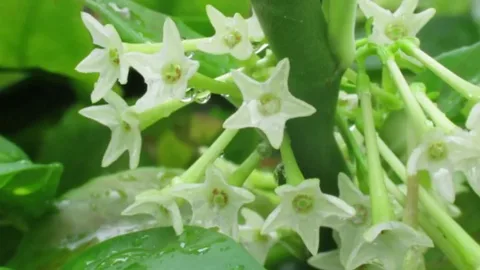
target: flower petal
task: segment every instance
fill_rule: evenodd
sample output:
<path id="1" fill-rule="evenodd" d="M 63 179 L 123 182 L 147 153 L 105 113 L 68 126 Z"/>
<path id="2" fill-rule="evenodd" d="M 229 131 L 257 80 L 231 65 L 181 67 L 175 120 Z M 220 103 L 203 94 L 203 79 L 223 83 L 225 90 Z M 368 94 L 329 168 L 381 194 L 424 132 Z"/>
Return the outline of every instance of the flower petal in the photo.
<path id="1" fill-rule="evenodd" d="M 137 168 L 140 160 L 140 156 L 141 150 L 142 140 L 141 133 L 139 129 L 128 131 L 132 134 L 129 135 L 129 140 L 130 141 L 126 142 L 128 148 L 129 154 L 129 165 L 130 169 L 134 169 Z M 133 126 L 132 129 L 134 128 Z"/>
<path id="2" fill-rule="evenodd" d="M 207 40 L 203 40 L 201 41 L 197 44 L 197 48 L 201 51 L 211 54 L 218 55 L 226 54 L 230 52 L 230 48 L 225 44 L 222 37 L 217 35 L 215 35 Z"/>
<path id="3" fill-rule="evenodd" d="M 248 19 L 247 20 L 248 27 L 248 31 L 250 39 L 251 40 L 255 42 L 259 42 L 266 38 L 265 37 L 257 16 L 255 12 L 252 8 L 252 16 Z"/>
<path id="4" fill-rule="evenodd" d="M 264 220 L 262 216 L 261 216 L 256 212 L 248 208 L 245 208 L 245 207 L 241 209 L 241 214 L 244 218 L 245 220 L 245 224 L 253 228 L 256 228 L 261 229 L 264 223 Z"/>
<path id="5" fill-rule="evenodd" d="M 98 80 L 95 84 L 94 89 L 91 94 L 91 99 L 92 103 L 97 103 L 100 99 L 104 98 L 113 87 L 119 76 L 119 70 L 114 68 L 109 67 L 104 70 L 100 75 Z"/>
<path id="6" fill-rule="evenodd" d="M 225 129 L 239 129 L 248 127 L 252 127 L 250 113 L 247 107 L 242 106 L 222 124 Z"/>
<path id="7" fill-rule="evenodd" d="M 181 37 L 178 29 L 173 20 L 168 17 L 165 21 L 163 28 L 163 39 L 164 45 L 162 49 L 168 52 L 170 58 L 177 59 L 183 57 L 184 57 L 184 50 Z"/>
<path id="8" fill-rule="evenodd" d="M 289 60 L 288 58 L 283 58 L 277 65 L 269 78 L 266 83 L 268 85 L 268 89 L 270 89 L 278 93 L 282 96 L 284 97 L 285 93 L 289 94 L 288 81 L 290 69 L 290 65 Z"/>
<path id="9" fill-rule="evenodd" d="M 82 73 L 98 73 L 105 69 L 107 67 L 109 59 L 108 58 L 108 51 L 104 49 L 98 49 L 96 48 L 85 58 L 76 66 L 75 70 Z"/>
<path id="10" fill-rule="evenodd" d="M 90 33 L 92 37 L 93 41 L 93 43 L 99 46 L 106 48 L 108 48 L 109 42 L 109 38 L 107 34 L 103 25 L 99 22 L 91 15 L 85 12 L 81 12 L 81 17 L 84 24 Z"/>
<path id="11" fill-rule="evenodd" d="M 419 31 L 432 19 L 436 12 L 435 9 L 431 8 L 426 10 L 425 10 L 420 13 L 413 15 L 413 17 L 408 21 L 408 25 L 407 26 L 409 30 L 409 35 L 412 36 L 416 36 Z"/>
<path id="12" fill-rule="evenodd" d="M 332 250 L 334 251 L 323 252 L 316 255 L 308 259 L 308 264 L 318 269 L 339 270 L 345 270 L 345 267 L 341 264 L 339 254 L 339 250 Z"/>
<path id="13" fill-rule="evenodd" d="M 140 73 L 147 82 L 153 78 L 159 78 L 154 72 L 156 66 L 156 62 L 158 62 L 158 54 L 147 54 L 136 52 L 130 52 L 125 54 L 125 58 L 132 67 Z"/>
<path id="14" fill-rule="evenodd" d="M 112 129 L 111 139 L 108 146 L 106 151 L 102 160 L 102 167 L 106 167 L 110 165 L 120 157 L 127 148 L 125 145 L 125 133 L 124 133 L 122 128 L 120 127 Z"/>
<path id="15" fill-rule="evenodd" d="M 480 129 L 480 103 L 477 103 L 471 110 L 468 116 L 465 126 L 470 130 Z"/>
<path id="16" fill-rule="evenodd" d="M 114 27 L 113 25 L 109 24 L 107 25 L 105 25 L 104 29 L 106 34 L 109 39 L 109 44 L 108 48 L 113 48 L 117 49 L 119 54 L 123 54 L 123 44 L 121 39 L 118 33 Z"/>
<path id="17" fill-rule="evenodd" d="M 419 0 L 403 0 L 401 3 L 401 4 L 394 14 L 396 16 L 409 15 L 413 14 L 418 5 Z"/>
<path id="18" fill-rule="evenodd" d="M 307 248 L 310 252 L 312 254 L 317 254 L 319 246 L 320 234 L 320 229 L 318 225 L 314 222 L 310 222 L 305 221 L 298 223 L 298 227 L 297 232 L 301 238 Z"/>
<path id="19" fill-rule="evenodd" d="M 226 16 L 221 13 L 221 12 L 211 5 L 207 5 L 206 8 L 207 15 L 212 25 L 216 31 L 221 30 L 225 27 L 227 19 Z"/>
<path id="20" fill-rule="evenodd" d="M 389 20 L 389 19 L 393 17 L 391 12 L 388 10 L 383 8 L 376 3 L 371 0 L 358 0 L 358 3 L 360 8 L 367 18 L 374 17 L 374 20 L 376 20 L 384 22 Z"/>
<path id="21" fill-rule="evenodd" d="M 444 199 L 448 202 L 452 204 L 455 200 L 456 192 L 455 193 L 455 188 L 453 180 L 453 176 L 449 170 L 445 169 L 441 169 L 435 173 L 431 176 L 432 181 L 434 190 Z"/>
<path id="22" fill-rule="evenodd" d="M 96 106 L 91 106 L 80 110 L 79 113 L 83 116 L 98 122 L 103 125 L 111 128 L 116 126 L 119 125 L 119 117 L 117 111 L 110 105 L 98 105 Z"/>

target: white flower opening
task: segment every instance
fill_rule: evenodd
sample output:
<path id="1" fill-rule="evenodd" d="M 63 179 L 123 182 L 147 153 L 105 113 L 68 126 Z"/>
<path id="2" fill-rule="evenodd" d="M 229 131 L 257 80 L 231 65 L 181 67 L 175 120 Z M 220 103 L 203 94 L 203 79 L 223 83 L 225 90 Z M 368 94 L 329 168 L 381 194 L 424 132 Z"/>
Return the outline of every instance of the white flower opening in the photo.
<path id="1" fill-rule="evenodd" d="M 274 232 L 278 228 L 288 228 L 298 233 L 307 248 L 312 254 L 316 254 L 319 246 L 319 231 L 320 227 L 325 225 L 329 218 L 336 216 L 346 219 L 355 215 L 355 210 L 342 200 L 330 195 L 323 194 L 320 189 L 318 179 L 307 179 L 297 186 L 284 185 L 275 189 L 275 192 L 280 196 L 281 201 L 278 207 L 268 216 L 262 229 L 263 234 Z"/>
<path id="2" fill-rule="evenodd" d="M 130 160 L 129 165 L 131 169 L 138 167 L 140 156 L 142 139 L 141 137 L 140 122 L 137 114 L 131 107 L 130 109 L 124 100 L 114 92 L 109 92 L 105 98 L 108 103 L 107 105 L 90 106 L 79 111 L 80 114 L 110 128 L 112 132 L 111 139 L 103 158 L 102 163 L 102 167 L 107 167 L 120 157 L 125 151 L 129 151 Z"/>
<path id="3" fill-rule="evenodd" d="M 359 6 L 367 18 L 373 18 L 373 28 L 372 35 L 368 38 L 372 42 L 381 45 L 387 45 L 406 37 L 415 37 L 417 34 L 434 15 L 435 13 L 435 9 L 431 8 L 417 14 L 414 13 L 418 4 L 418 0 L 403 0 L 399 8 L 393 13 L 390 11 L 381 7 L 372 0 L 359 0 Z"/>
<path id="4" fill-rule="evenodd" d="M 123 44 L 115 28 L 111 25 L 102 26 L 93 16 L 82 11 L 81 16 L 83 22 L 93 38 L 93 43 L 101 48 L 96 48 L 84 59 L 77 65 L 76 70 L 83 73 L 101 73 L 95 85 L 91 95 L 91 99 L 94 103 L 105 97 L 115 84 L 117 80 L 122 84 L 126 84 L 129 70 L 129 65 L 124 56 L 124 51 Z"/>
<path id="5" fill-rule="evenodd" d="M 206 10 L 211 23 L 215 30 L 215 35 L 204 42 L 200 42 L 197 46 L 199 50 L 212 54 L 216 54 L 218 55 L 231 53 L 230 54 L 234 57 L 240 60 L 246 60 L 253 54 L 253 48 L 249 39 L 249 25 L 245 19 L 240 14 L 236 13 L 233 18 L 227 17 L 211 5 L 207 5 Z"/>
<path id="6" fill-rule="evenodd" d="M 254 195 L 246 189 L 232 186 L 227 183 L 225 177 L 221 171 L 212 166 L 207 169 L 204 183 L 198 184 L 177 184 L 172 189 L 172 195 L 182 198 L 190 203 L 192 210 L 192 215 L 191 224 L 198 225 L 208 228 L 211 227 L 218 227 L 222 233 L 230 236 L 236 240 L 238 236 L 238 212 L 243 205 L 254 200 Z"/>
<path id="7" fill-rule="evenodd" d="M 144 78 L 147 85 L 147 93 L 137 101 L 136 107 L 142 111 L 162 103 L 171 99 L 181 99 L 185 97 L 189 79 L 196 73 L 199 67 L 199 62 L 189 59 L 185 54 L 180 34 L 173 20 L 166 18 L 163 29 L 163 45 L 160 51 L 154 54 L 147 54 L 135 52 L 127 53 L 126 56 L 131 64 Z"/>
<path id="8" fill-rule="evenodd" d="M 232 71 L 232 77 L 242 93 L 243 98 L 243 102 L 240 108 L 224 122 L 223 126 L 227 129 L 237 129 L 251 127 L 258 128 L 263 131 L 274 148 L 278 149 L 283 139 L 284 130 L 286 121 L 293 118 L 309 116 L 315 113 L 316 109 L 307 103 L 294 97 L 289 91 L 288 86 L 288 78 L 290 66 L 287 58 L 278 63 L 270 78 L 265 82 L 261 83 L 254 80 L 239 71 Z"/>

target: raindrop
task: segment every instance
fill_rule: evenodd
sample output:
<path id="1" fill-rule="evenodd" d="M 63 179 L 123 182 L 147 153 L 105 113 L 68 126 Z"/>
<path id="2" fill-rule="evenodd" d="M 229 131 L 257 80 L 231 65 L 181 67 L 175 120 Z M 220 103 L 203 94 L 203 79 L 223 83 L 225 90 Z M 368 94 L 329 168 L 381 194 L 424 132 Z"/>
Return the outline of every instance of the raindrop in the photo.
<path id="1" fill-rule="evenodd" d="M 127 19 L 129 19 L 131 18 L 131 14 L 129 9 L 127 7 L 121 8 L 115 3 L 110 2 L 108 5 L 116 12 L 120 14 L 122 16 Z"/>
<path id="2" fill-rule="evenodd" d="M 189 103 L 195 100 L 197 93 L 197 92 L 194 88 L 190 88 L 189 90 L 188 88 L 185 94 L 185 97 L 181 100 L 182 102 Z"/>
<path id="3" fill-rule="evenodd" d="M 195 102 L 199 104 L 205 104 L 209 101 L 211 97 L 211 93 L 208 91 L 203 91 L 199 93 L 195 96 Z"/>
<path id="4" fill-rule="evenodd" d="M 186 57 L 192 59 L 195 55 L 195 53 L 193 52 L 188 52 L 186 55 Z"/>

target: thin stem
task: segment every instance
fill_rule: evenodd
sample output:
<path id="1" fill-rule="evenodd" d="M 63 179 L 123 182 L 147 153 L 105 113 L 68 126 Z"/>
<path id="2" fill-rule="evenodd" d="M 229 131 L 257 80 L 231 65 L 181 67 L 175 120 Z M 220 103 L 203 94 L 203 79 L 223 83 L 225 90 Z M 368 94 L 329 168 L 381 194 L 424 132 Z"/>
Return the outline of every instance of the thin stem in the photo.
<path id="1" fill-rule="evenodd" d="M 357 166 L 361 168 L 365 171 L 367 171 L 367 166 L 366 161 L 364 158 L 364 154 L 362 153 L 360 145 L 359 145 L 354 137 L 353 133 L 349 129 L 347 121 L 344 119 L 342 117 L 338 112 L 335 117 L 336 123 L 339 130 L 345 142 L 350 149 L 353 153 L 354 156 L 357 163 Z"/>
<path id="2" fill-rule="evenodd" d="M 126 52 L 139 52 L 144 53 L 151 54 L 161 51 L 159 50 L 163 47 L 163 43 L 123 43 Z M 198 39 L 191 39 L 183 40 L 182 42 L 185 52 L 189 52 L 198 50 L 197 45 L 199 42 L 204 40 L 207 38 L 200 38 Z"/>
<path id="3" fill-rule="evenodd" d="M 403 220 L 404 222 L 414 228 L 416 228 L 418 223 L 418 200 L 419 186 L 417 176 L 409 176 L 407 182 L 407 199 L 405 205 Z"/>
<path id="4" fill-rule="evenodd" d="M 363 72 L 358 75 L 357 87 L 360 98 L 362 114 L 364 123 L 365 135 L 365 140 L 367 151 L 367 156 L 368 174 L 371 204 L 372 204 L 372 220 L 373 224 L 377 224 L 389 221 L 393 219 L 393 211 L 388 196 L 384 181 L 384 175 L 377 146 L 376 133 L 373 115 L 373 111 L 369 89 L 370 82 L 368 76 Z"/>
<path id="5" fill-rule="evenodd" d="M 439 109 L 436 104 L 431 101 L 428 97 L 424 91 L 415 91 L 415 96 L 417 100 L 420 104 L 424 110 L 430 117 L 432 119 L 436 126 L 440 127 L 446 134 L 451 133 L 459 128 Z"/>
<path id="6" fill-rule="evenodd" d="M 214 143 L 210 146 L 206 152 L 201 155 L 201 157 L 184 172 L 181 177 L 182 181 L 189 183 L 194 183 L 199 181 L 205 172 L 206 168 L 216 160 L 221 154 L 224 150 L 227 145 L 228 145 L 238 132 L 238 130 L 234 129 L 227 129 L 218 137 Z"/>
<path id="7" fill-rule="evenodd" d="M 283 141 L 280 149 L 282 161 L 284 165 L 286 177 L 287 184 L 294 186 L 300 184 L 304 180 L 304 176 L 299 168 L 292 149 L 290 139 L 287 133 L 285 133 Z"/>
<path id="8" fill-rule="evenodd" d="M 468 99 L 479 100 L 480 98 L 480 88 L 477 86 L 461 78 L 457 75 L 442 65 L 433 58 L 424 52 L 413 43 L 407 40 L 400 42 L 401 48 L 408 54 L 414 57 L 421 62 L 435 74 L 443 80 L 459 93 Z"/>
<path id="9" fill-rule="evenodd" d="M 427 132 L 429 128 L 427 124 L 428 120 L 423 111 L 411 91 L 409 86 L 400 69 L 392 56 L 386 56 L 386 60 L 383 56 L 382 60 L 386 63 L 387 67 L 390 72 L 403 100 L 408 114 L 420 136 Z"/>
<path id="10" fill-rule="evenodd" d="M 184 102 L 180 100 L 169 100 L 165 102 L 153 107 L 139 113 L 140 125 L 141 129 L 144 130 L 158 121 L 169 116 L 174 112 L 190 104 L 189 102 Z"/>
<path id="11" fill-rule="evenodd" d="M 231 175 L 228 180 L 228 181 L 231 185 L 238 186 L 242 186 L 246 180 L 255 169 L 263 158 L 261 154 L 259 153 L 257 149 L 255 149 L 244 161 Z"/>
<path id="12" fill-rule="evenodd" d="M 204 89 L 208 90 L 213 93 L 218 94 L 228 95 L 234 98 L 242 98 L 241 94 L 238 88 L 234 83 L 224 82 L 214 79 L 199 73 L 194 74 L 187 83 L 191 87 L 199 89 Z"/>

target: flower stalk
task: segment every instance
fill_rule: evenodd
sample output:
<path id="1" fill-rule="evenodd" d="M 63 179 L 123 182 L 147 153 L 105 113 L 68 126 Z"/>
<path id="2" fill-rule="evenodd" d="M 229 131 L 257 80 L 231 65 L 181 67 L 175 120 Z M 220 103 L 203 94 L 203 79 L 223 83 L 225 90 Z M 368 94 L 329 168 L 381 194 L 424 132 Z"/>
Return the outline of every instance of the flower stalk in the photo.
<path id="1" fill-rule="evenodd" d="M 298 166 L 295 156 L 291 147 L 291 142 L 287 133 L 284 136 L 283 142 L 281 145 L 280 149 L 282 161 L 284 165 L 286 178 L 289 185 L 295 186 L 303 182 L 304 178 L 303 174 Z"/>

